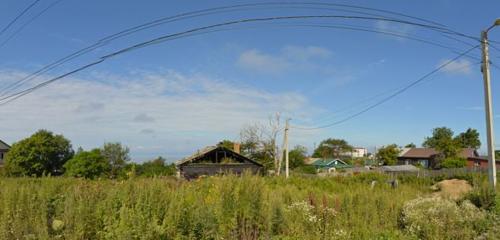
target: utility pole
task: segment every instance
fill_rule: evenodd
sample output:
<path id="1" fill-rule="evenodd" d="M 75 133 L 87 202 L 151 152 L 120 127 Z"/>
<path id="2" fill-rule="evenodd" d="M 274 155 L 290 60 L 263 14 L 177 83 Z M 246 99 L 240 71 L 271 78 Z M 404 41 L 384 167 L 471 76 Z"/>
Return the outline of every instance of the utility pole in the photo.
<path id="1" fill-rule="evenodd" d="M 289 145 L 288 141 L 289 127 L 289 122 L 290 118 L 289 117 L 286 121 L 284 136 L 285 155 L 285 175 L 287 179 L 289 176 Z"/>
<path id="2" fill-rule="evenodd" d="M 496 172 L 495 149 L 494 136 L 492 104 L 491 91 L 489 62 L 488 47 L 488 31 L 496 26 L 500 25 L 500 19 L 497 19 L 493 25 L 485 30 L 481 32 L 482 61 L 482 66 L 481 70 L 483 75 L 484 85 L 485 108 L 486 118 L 487 149 L 488 154 L 489 176 L 489 181 L 494 190 L 496 186 Z"/>

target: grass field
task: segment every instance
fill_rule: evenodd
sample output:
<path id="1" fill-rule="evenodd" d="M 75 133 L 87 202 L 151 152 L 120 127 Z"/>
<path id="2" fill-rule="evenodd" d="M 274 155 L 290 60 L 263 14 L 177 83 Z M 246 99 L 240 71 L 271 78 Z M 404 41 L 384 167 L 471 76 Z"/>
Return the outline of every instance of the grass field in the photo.
<path id="1" fill-rule="evenodd" d="M 431 195 L 432 179 L 401 178 L 399 186 L 393 189 L 387 182 L 387 176 L 370 174 L 351 177 L 321 178 L 293 177 L 289 180 L 273 177 L 243 176 L 210 177 L 189 182 L 166 178 L 138 178 L 121 181 L 103 180 L 88 180 L 68 178 L 0 178 L 0 239 L 415 239 L 422 238 L 452 239 L 458 236 L 474 236 L 481 232 L 490 232 L 487 238 L 495 239 L 491 224 L 499 219 L 495 209 L 489 211 L 475 209 L 482 222 L 480 226 L 451 228 L 446 226 L 427 229 L 409 229 L 402 225 L 402 208 L 411 200 Z M 461 212 L 438 212 L 447 216 L 443 224 L 467 223 L 467 220 L 455 219 L 455 215 Z M 374 180 L 378 180 L 373 188 L 370 183 Z M 485 181 L 482 177 L 475 181 Z"/>

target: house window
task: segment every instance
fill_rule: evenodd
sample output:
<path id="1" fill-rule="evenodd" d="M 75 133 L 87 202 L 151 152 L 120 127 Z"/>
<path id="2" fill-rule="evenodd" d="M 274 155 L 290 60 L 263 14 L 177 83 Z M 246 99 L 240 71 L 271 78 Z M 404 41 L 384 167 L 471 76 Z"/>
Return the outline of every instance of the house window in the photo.
<path id="1" fill-rule="evenodd" d="M 0 153 L 0 160 L 3 160 L 4 156 L 4 153 Z"/>

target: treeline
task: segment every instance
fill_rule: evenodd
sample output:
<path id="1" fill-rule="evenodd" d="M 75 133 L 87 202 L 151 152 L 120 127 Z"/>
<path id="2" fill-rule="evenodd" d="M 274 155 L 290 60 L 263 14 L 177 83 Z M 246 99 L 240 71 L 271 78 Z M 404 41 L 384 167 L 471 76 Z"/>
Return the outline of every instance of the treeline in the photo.
<path id="1" fill-rule="evenodd" d="M 129 148 L 118 142 L 112 143 L 105 143 L 102 147 L 93 149 L 87 151 L 80 148 L 75 152 L 70 141 L 62 135 L 58 135 L 46 130 L 40 130 L 29 137 L 13 144 L 10 150 L 5 157 L 5 162 L 2 174 L 9 176 L 35 176 L 37 177 L 46 175 L 57 176 L 63 175 L 68 176 L 90 178 L 88 179 L 101 178 L 109 178 L 113 179 L 126 178 L 133 176 L 166 176 L 175 174 L 175 168 L 174 164 L 167 164 L 165 159 L 161 157 L 141 164 L 130 162 Z"/>

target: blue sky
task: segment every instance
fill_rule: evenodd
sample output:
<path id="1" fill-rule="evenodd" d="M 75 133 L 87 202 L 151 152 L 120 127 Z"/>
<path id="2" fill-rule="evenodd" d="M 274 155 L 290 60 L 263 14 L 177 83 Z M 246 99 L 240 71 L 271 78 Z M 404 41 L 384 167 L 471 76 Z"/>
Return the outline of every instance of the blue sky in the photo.
<path id="1" fill-rule="evenodd" d="M 239 24 L 223 31 L 169 41 L 124 54 L 48 86 L 0 108 L 0 138 L 9 143 L 20 140 L 41 128 L 64 134 L 76 147 L 93 148 L 107 141 L 119 141 L 131 148 L 132 157 L 139 162 L 160 155 L 176 160 L 204 146 L 213 144 L 222 139 L 238 140 L 240 127 L 256 122 L 263 122 L 275 112 L 292 119 L 292 125 L 299 127 L 315 127 L 340 120 L 389 95 L 390 91 L 417 79 L 458 54 L 450 50 L 403 38 L 373 33 L 304 26 L 309 25 L 354 25 L 372 30 L 395 32 L 407 36 L 415 36 L 463 51 L 471 47 L 434 32 L 417 27 L 380 21 L 324 19 Z M 291 145 L 302 144 L 311 149 L 326 137 L 344 138 L 353 145 L 370 148 L 393 143 L 404 145 L 414 141 L 418 146 L 434 127 L 448 126 L 458 133 L 470 127 L 478 129 L 484 142 L 483 85 L 478 63 L 480 52 L 476 49 L 468 56 L 460 59 L 429 79 L 386 103 L 342 124 L 329 128 L 311 131 L 291 129 Z M 131 1 L 63 0 L 27 26 L 0 49 L 0 84 L 6 85 L 61 57 L 87 46 L 108 35 L 151 20 L 184 12 L 241 3 L 257 3 L 253 1 Z M 339 1 L 335 2 L 394 11 L 439 22 L 457 31 L 476 36 L 499 16 L 500 2 L 484 0 L 481 5 L 470 1 L 392 1 Z M 360 15 L 322 8 L 285 8 L 257 7 L 243 11 L 225 12 L 166 24 L 122 38 L 47 73 L 25 87 L 63 73 L 113 51 L 166 34 L 237 19 L 295 15 Z M 32 1 L 3 0 L 0 9 L 0 27 L 4 26 Z M 32 16 L 55 1 L 42 0 L 0 38 L 0 44 Z M 492 67 L 493 97 L 496 120 L 500 119 L 499 70 Z M 491 50 L 492 63 L 500 61 L 500 51 Z M 490 39 L 500 41 L 500 28 L 490 33 Z M 500 134 L 500 125 L 494 133 Z"/>

